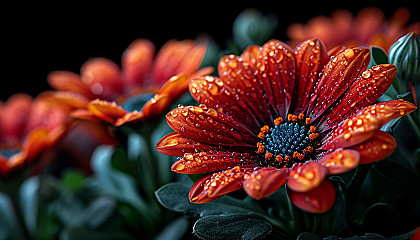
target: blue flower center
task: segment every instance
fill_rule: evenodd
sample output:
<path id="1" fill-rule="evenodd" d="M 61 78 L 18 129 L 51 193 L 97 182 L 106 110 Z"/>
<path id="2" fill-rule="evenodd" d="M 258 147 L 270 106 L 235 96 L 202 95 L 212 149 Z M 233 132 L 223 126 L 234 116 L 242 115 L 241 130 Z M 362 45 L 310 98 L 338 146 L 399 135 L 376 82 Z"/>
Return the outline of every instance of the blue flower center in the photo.
<path id="1" fill-rule="evenodd" d="M 290 167 L 295 163 L 307 161 L 316 155 L 315 151 L 320 144 L 318 139 L 319 135 L 316 131 L 316 127 L 312 126 L 310 118 L 305 118 L 303 114 L 295 115 L 289 114 L 285 122 L 281 117 L 275 119 L 272 127 L 266 125 L 261 128 L 258 136 L 261 140 L 257 144 L 257 148 L 256 152 L 261 156 L 259 164 L 262 166 L 272 166 L 277 168 Z"/>

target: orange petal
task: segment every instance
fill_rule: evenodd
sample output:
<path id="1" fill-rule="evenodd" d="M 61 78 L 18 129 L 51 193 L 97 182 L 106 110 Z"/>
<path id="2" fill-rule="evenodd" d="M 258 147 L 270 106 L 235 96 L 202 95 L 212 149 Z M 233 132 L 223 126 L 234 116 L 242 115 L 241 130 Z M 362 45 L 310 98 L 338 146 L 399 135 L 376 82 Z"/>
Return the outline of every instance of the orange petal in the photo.
<path id="1" fill-rule="evenodd" d="M 198 174 L 223 170 L 234 167 L 238 165 L 254 165 L 257 160 L 252 155 L 245 153 L 230 152 L 216 151 L 207 151 L 209 152 L 189 153 L 185 153 L 183 157 L 179 160 L 173 164 L 171 170 L 178 173 L 187 174 Z"/>
<path id="2" fill-rule="evenodd" d="M 49 135 L 48 136 L 49 133 L 47 129 L 39 128 L 41 129 L 36 129 L 30 132 L 26 138 L 21 151 L 25 152 L 28 159 L 28 161 L 30 161 L 37 157 L 46 147 L 48 147 L 51 141 Z"/>
<path id="3" fill-rule="evenodd" d="M 257 65 L 257 60 L 259 52 L 259 46 L 254 45 L 250 45 L 244 50 L 240 57 L 251 67 L 251 69 L 255 70 Z"/>
<path id="4" fill-rule="evenodd" d="M 95 116 L 103 120 L 112 124 L 114 124 L 117 119 L 122 117 L 127 113 L 123 108 L 119 106 L 114 102 L 103 101 L 96 99 L 98 100 L 91 101 L 88 105 L 88 110 Z"/>
<path id="5" fill-rule="evenodd" d="M 165 94 L 157 94 L 147 102 L 146 103 L 141 110 L 146 118 L 151 119 L 155 118 L 161 115 L 171 103 L 171 100 L 169 95 Z"/>
<path id="6" fill-rule="evenodd" d="M 354 116 L 351 118 L 346 120 L 326 136 L 321 149 L 326 150 L 331 149 L 348 147 L 354 145 L 358 144 L 368 139 L 374 135 L 382 126 L 376 117 L 372 115 L 363 115 Z"/>
<path id="7" fill-rule="evenodd" d="M 253 168 L 242 167 L 236 166 L 236 167 L 226 170 L 201 177 L 193 186 L 190 191 L 189 197 L 191 202 L 196 203 L 202 203 L 211 201 L 220 197 L 230 192 L 238 190 L 242 188 L 242 183 L 245 176 L 251 174 Z"/>
<path id="8" fill-rule="evenodd" d="M 313 213 L 324 213 L 328 211 L 334 204 L 336 196 L 336 191 L 333 185 L 329 180 L 325 180 L 317 187 L 307 192 L 297 192 L 290 190 L 288 191 L 288 195 L 290 199 L 295 205 L 303 210 Z"/>
<path id="9" fill-rule="evenodd" d="M 305 162 L 307 163 L 297 165 L 291 169 L 287 183 L 287 186 L 294 191 L 299 192 L 306 192 L 318 186 L 325 178 L 327 174 L 328 170 L 324 167 L 314 162 Z"/>
<path id="10" fill-rule="evenodd" d="M 258 200 L 263 198 L 271 194 L 283 186 L 286 181 L 288 174 L 288 168 L 279 169 L 272 167 L 265 167 L 267 168 L 262 168 L 258 170 L 253 171 L 251 175 L 244 181 L 243 186 L 248 195 Z"/>
<path id="11" fill-rule="evenodd" d="M 328 169 L 328 174 L 340 174 L 348 171 L 354 168 L 358 165 L 360 157 L 358 152 L 353 150 L 347 149 L 338 149 L 334 151 L 325 155 L 320 159 L 316 162 L 319 164 L 323 166 Z"/>
<path id="12" fill-rule="evenodd" d="M 125 81 L 129 87 L 138 87 L 144 85 L 144 81 L 147 74 L 151 72 L 152 65 L 154 57 L 155 49 L 154 44 L 150 41 L 146 39 L 137 39 L 131 43 L 124 53 L 122 57 L 123 81 Z"/>
<path id="13" fill-rule="evenodd" d="M 215 150 L 220 149 L 220 146 L 212 145 L 205 144 L 185 137 L 178 133 L 174 132 L 167 135 L 160 140 L 156 145 L 157 150 L 162 153 L 167 155 L 181 157 L 187 152 L 194 153 L 211 150 Z"/>
<path id="14" fill-rule="evenodd" d="M 114 100 L 123 93 L 123 87 L 120 70 L 119 66 L 110 60 L 105 58 L 93 58 L 82 65 L 81 70 L 81 77 L 82 81 L 90 87 L 90 89 L 95 95 L 99 95 L 103 99 L 110 100 Z"/>
<path id="15" fill-rule="evenodd" d="M 382 102 L 372 105 L 363 109 L 356 113 L 356 115 L 364 115 L 368 116 L 370 115 L 375 117 L 379 121 L 381 125 L 384 125 L 390 121 L 397 118 L 402 117 L 412 112 L 417 108 L 414 104 L 401 100 L 394 100 Z"/>
<path id="16" fill-rule="evenodd" d="M 89 85 L 83 83 L 79 75 L 75 73 L 67 71 L 56 71 L 49 73 L 47 77 L 47 80 L 50 86 L 55 89 L 61 91 L 69 92 L 73 92 L 77 93 L 90 100 L 92 100 L 96 98 L 97 97 L 90 89 Z"/>
<path id="17" fill-rule="evenodd" d="M 365 164 L 374 162 L 385 158 L 391 154 L 396 148 L 397 144 L 394 138 L 389 134 L 380 130 L 379 132 L 369 139 L 357 145 L 351 147 L 349 148 L 359 152 L 360 156 L 360 164 Z"/>
<path id="18" fill-rule="evenodd" d="M 322 42 L 317 39 L 308 39 L 295 48 L 294 54 L 296 61 L 296 80 L 297 86 L 295 87 L 296 93 L 296 104 L 294 108 L 296 114 L 302 113 L 306 108 L 310 99 L 309 97 L 313 92 L 320 73 L 329 60 L 326 48 Z"/>
<path id="19" fill-rule="evenodd" d="M 44 92 L 42 98 L 46 101 L 54 105 L 55 103 L 57 107 L 58 107 L 66 111 L 71 111 L 77 109 L 82 109 L 86 108 L 89 101 L 86 97 L 75 92 L 63 91 L 58 91 L 56 92 Z"/>
<path id="20" fill-rule="evenodd" d="M 120 126 L 124 124 L 129 123 L 137 122 L 143 119 L 144 117 L 144 116 L 143 112 L 135 111 L 131 112 L 129 112 L 122 117 L 117 119 L 114 124 L 114 126 Z"/>

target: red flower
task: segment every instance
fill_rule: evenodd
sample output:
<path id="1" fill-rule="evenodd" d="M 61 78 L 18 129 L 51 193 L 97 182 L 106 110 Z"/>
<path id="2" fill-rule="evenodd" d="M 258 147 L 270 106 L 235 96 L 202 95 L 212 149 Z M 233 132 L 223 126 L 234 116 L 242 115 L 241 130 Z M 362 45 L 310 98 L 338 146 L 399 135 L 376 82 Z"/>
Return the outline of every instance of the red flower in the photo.
<path id="1" fill-rule="evenodd" d="M 56 93 L 55 100 L 79 110 L 72 115 L 85 119 L 105 121 L 117 126 L 134 121 L 143 121 L 152 119 L 162 114 L 165 109 L 178 98 L 187 91 L 189 79 L 211 73 L 210 68 L 205 68 L 197 72 L 206 51 L 206 47 L 191 40 L 179 41 L 172 40 L 166 43 L 154 58 L 155 49 L 153 43 L 145 39 L 138 39 L 131 44 L 123 54 L 121 68 L 109 59 L 103 58 L 95 58 L 87 61 L 81 68 L 81 75 L 65 71 L 57 71 L 49 74 L 48 79 L 51 86 L 61 92 Z M 145 98 L 145 102 L 140 111 L 125 110 L 121 105 L 133 98 Z"/>
<path id="2" fill-rule="evenodd" d="M 409 19 L 410 13 L 408 9 L 404 8 L 398 8 L 390 19 L 385 19 L 384 13 L 380 9 L 372 7 L 362 9 L 355 17 L 348 10 L 337 10 L 332 13 L 331 17 L 319 16 L 311 19 L 305 24 L 296 23 L 289 26 L 287 30 L 287 34 L 291 40 L 291 45 L 295 45 L 309 38 L 317 38 L 323 41 L 327 47 L 329 49 L 339 45 L 353 46 L 362 45 L 376 45 L 381 47 L 386 50 L 403 35 L 411 31 L 420 31 L 420 22 L 416 22 L 406 26 Z"/>
<path id="3" fill-rule="evenodd" d="M 416 108 L 413 104 L 400 100 L 372 104 L 388 89 L 396 74 L 396 67 L 389 64 L 377 65 L 366 71 L 369 59 L 369 50 L 361 47 L 348 48 L 329 58 L 325 47 L 320 40 L 307 40 L 293 50 L 287 45 L 274 39 L 261 47 L 251 46 L 239 56 L 231 55 L 225 56 L 220 60 L 218 68 L 220 78 L 209 76 L 194 79 L 190 84 L 190 92 L 201 106 L 181 106 L 167 114 L 167 122 L 175 131 L 158 142 L 157 149 L 164 154 L 182 157 L 171 167 L 174 172 L 189 174 L 205 174 L 193 185 L 189 197 L 193 203 L 205 203 L 216 199 L 228 193 L 243 188 L 252 198 L 261 199 L 287 184 L 290 199 L 302 209 L 318 213 L 327 211 L 333 205 L 335 198 L 335 187 L 325 177 L 329 174 L 340 174 L 363 164 L 380 160 L 392 153 L 396 146 L 395 138 L 379 129 L 389 121 L 407 115 Z"/>
<path id="4" fill-rule="evenodd" d="M 35 99 L 25 94 L 15 94 L 4 103 L 0 103 L 0 176 L 6 176 L 12 171 L 22 167 L 26 163 L 31 163 L 47 149 L 53 145 L 63 134 L 67 128 L 66 123 L 67 115 L 62 109 L 56 108 L 50 105 L 40 96 Z"/>

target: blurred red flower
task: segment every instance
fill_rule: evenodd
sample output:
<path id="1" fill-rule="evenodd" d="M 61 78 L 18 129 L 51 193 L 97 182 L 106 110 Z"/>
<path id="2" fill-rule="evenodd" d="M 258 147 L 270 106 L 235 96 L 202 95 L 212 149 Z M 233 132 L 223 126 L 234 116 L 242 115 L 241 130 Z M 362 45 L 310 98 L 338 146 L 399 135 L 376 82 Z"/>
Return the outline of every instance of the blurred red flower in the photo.
<path id="1" fill-rule="evenodd" d="M 287 30 L 287 34 L 290 39 L 290 45 L 294 46 L 308 38 L 317 38 L 324 42 L 328 49 L 341 45 L 352 46 L 362 45 L 366 46 L 373 45 L 379 46 L 386 50 L 403 35 L 411 31 L 420 32 L 420 22 L 416 22 L 406 26 L 410 17 L 410 13 L 408 9 L 404 8 L 398 8 L 390 19 L 385 19 L 385 15 L 380 9 L 372 7 L 363 8 L 355 17 L 347 10 L 337 10 L 332 13 L 330 17 L 322 16 L 318 16 L 311 19 L 305 24 L 297 23 L 291 24 Z"/>

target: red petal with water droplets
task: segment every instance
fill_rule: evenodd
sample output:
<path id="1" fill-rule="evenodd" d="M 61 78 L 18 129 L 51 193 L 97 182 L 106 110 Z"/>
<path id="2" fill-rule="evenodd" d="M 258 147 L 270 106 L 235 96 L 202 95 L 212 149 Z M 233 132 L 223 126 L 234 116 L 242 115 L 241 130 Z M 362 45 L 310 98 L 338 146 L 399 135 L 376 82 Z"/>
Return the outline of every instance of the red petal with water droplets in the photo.
<path id="1" fill-rule="evenodd" d="M 336 196 L 336 191 L 334 185 L 328 180 L 324 180 L 318 187 L 311 190 L 307 192 L 296 192 L 289 190 L 288 195 L 290 199 L 295 205 L 303 210 L 313 213 L 324 213 L 328 211 L 334 204 Z"/>
<path id="2" fill-rule="evenodd" d="M 248 195 L 258 200 L 263 198 L 271 194 L 277 190 L 285 184 L 288 174 L 288 168 L 279 169 L 272 167 L 267 167 L 256 170 L 244 181 L 243 186 Z"/>
<path id="3" fill-rule="evenodd" d="M 328 169 L 328 174 L 340 174 L 348 171 L 358 166 L 360 157 L 359 152 L 353 150 L 347 149 L 338 149 L 334 151 L 325 155 L 320 159 L 316 162 L 319 164 Z"/>
<path id="4" fill-rule="evenodd" d="M 331 149 L 348 147 L 362 142 L 368 139 L 374 135 L 382 126 L 379 121 L 375 116 L 368 114 L 370 115 L 357 115 L 345 120 L 344 122 L 339 125 L 329 133 L 325 136 L 321 149 L 326 150 Z"/>
<path id="5" fill-rule="evenodd" d="M 139 87 L 144 85 L 144 81 L 147 74 L 151 72 L 151 69 L 154 57 L 155 49 L 154 44 L 150 41 L 146 39 L 137 39 L 130 44 L 124 53 L 122 57 L 122 63 L 121 61 L 123 72 L 123 79 L 129 87 Z"/>
<path id="6" fill-rule="evenodd" d="M 187 174 L 199 174 L 203 173 L 219 171 L 234 167 L 240 165 L 255 165 L 257 161 L 255 157 L 249 154 L 245 153 L 214 151 L 211 150 L 207 152 L 192 153 L 188 153 L 184 154 L 183 158 L 179 160 L 173 164 L 171 170 L 178 173 Z"/>
<path id="7" fill-rule="evenodd" d="M 255 147 L 254 143 L 258 142 L 257 137 L 246 128 L 238 124 L 233 118 L 229 117 L 224 114 L 219 112 L 212 108 L 193 106 L 187 106 L 185 107 L 178 107 L 167 114 L 167 121 L 172 129 L 188 138 L 209 144 L 217 145 L 242 146 Z"/>
<path id="8" fill-rule="evenodd" d="M 386 64 L 375 66 L 361 74 L 350 87 L 338 104 L 338 105 L 331 109 L 330 113 L 324 117 L 325 127 L 322 127 L 324 124 L 320 123 L 318 128 L 327 128 L 342 121 L 355 113 L 359 109 L 365 107 L 374 102 L 388 89 L 396 75 L 397 70 L 394 65 Z"/>
<path id="9" fill-rule="evenodd" d="M 213 150 L 220 150 L 222 146 L 218 145 L 210 145 L 199 142 L 185 137 L 178 133 L 174 132 L 167 135 L 160 140 L 156 145 L 157 150 L 162 153 L 167 155 L 181 157 L 186 153 L 196 153 L 204 151 Z"/>
<path id="10" fill-rule="evenodd" d="M 287 186 L 294 191 L 299 192 L 306 192 L 318 186 L 325 179 L 327 172 L 327 168 L 323 167 L 323 166 L 311 161 L 303 164 L 295 165 L 290 171 L 289 177 L 287 182 Z"/>
<path id="11" fill-rule="evenodd" d="M 315 85 L 319 78 L 319 74 L 323 69 L 329 60 L 326 48 L 322 42 L 317 39 L 309 39 L 299 45 L 295 49 L 294 53 L 296 61 L 296 80 L 295 95 L 293 99 L 297 99 L 296 100 L 294 108 L 294 113 L 297 114 L 304 112 L 310 100 L 310 96 L 314 90 Z"/>
<path id="12" fill-rule="evenodd" d="M 335 128 L 332 132 L 328 133 L 324 139 L 321 149 L 325 150 L 329 149 L 349 147 L 363 142 L 376 134 L 382 126 L 392 120 L 403 116 L 410 113 L 416 109 L 416 106 L 408 102 L 401 100 L 390 100 L 392 101 L 381 102 L 364 108 L 355 113 L 354 116 L 344 121 Z"/>
<path id="13" fill-rule="evenodd" d="M 354 115 L 364 115 L 369 116 L 369 115 L 373 116 L 378 119 L 381 125 L 384 125 L 390 121 L 394 119 L 402 117 L 414 111 L 417 107 L 413 104 L 409 102 L 401 100 L 394 100 L 382 102 L 375 104 L 360 110 Z"/>
<path id="14" fill-rule="evenodd" d="M 287 44 L 277 40 L 272 40 L 263 45 L 263 46 L 258 57 L 258 63 L 257 65 L 259 73 L 259 77 L 261 81 L 263 89 L 268 98 L 268 100 L 272 106 L 277 112 L 277 116 L 286 116 L 290 105 L 295 83 L 295 71 L 296 69 L 293 51 Z"/>
<path id="15" fill-rule="evenodd" d="M 194 203 L 203 203 L 211 201 L 216 199 L 230 192 L 238 190 L 242 188 L 242 183 L 245 177 L 252 173 L 254 167 L 242 167 L 236 166 L 236 167 L 226 170 L 201 177 L 192 187 L 189 194 L 190 201 Z"/>
<path id="16" fill-rule="evenodd" d="M 365 164 L 375 162 L 379 160 L 383 159 L 390 155 L 396 148 L 397 144 L 394 138 L 390 134 L 380 131 L 371 138 L 357 145 L 351 147 L 349 148 L 359 152 L 360 156 L 360 164 Z"/>
<path id="17" fill-rule="evenodd" d="M 308 116 L 313 120 L 319 116 L 340 97 L 353 82 L 361 70 L 365 53 L 365 49 L 359 48 L 349 48 L 339 53 L 338 55 L 331 59 L 324 69 L 321 78 L 318 82 L 315 89 L 308 108 Z"/>

